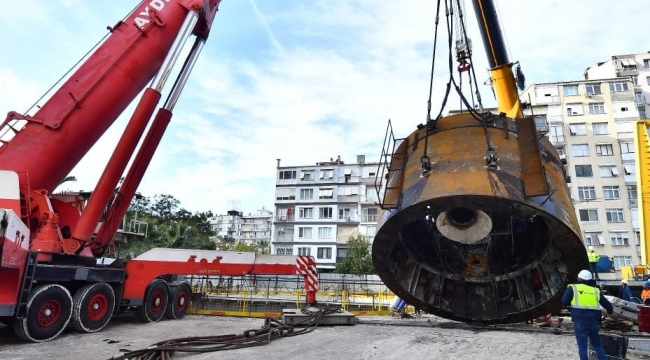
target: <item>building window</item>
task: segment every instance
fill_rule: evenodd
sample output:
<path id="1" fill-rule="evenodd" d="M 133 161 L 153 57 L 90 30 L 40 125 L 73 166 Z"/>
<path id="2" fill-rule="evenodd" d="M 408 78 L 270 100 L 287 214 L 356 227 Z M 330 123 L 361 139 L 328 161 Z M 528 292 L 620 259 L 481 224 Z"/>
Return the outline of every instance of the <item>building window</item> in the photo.
<path id="1" fill-rule="evenodd" d="M 290 179 L 296 179 L 296 171 L 294 170 L 285 170 L 279 172 L 279 179 L 287 180 Z"/>
<path id="2" fill-rule="evenodd" d="M 304 181 L 313 181 L 314 179 L 314 172 L 312 171 L 302 171 L 301 174 L 301 180 Z"/>
<path id="3" fill-rule="evenodd" d="M 594 135 L 604 135 L 609 134 L 608 125 L 608 123 L 604 122 L 600 122 L 602 123 L 594 123 L 592 124 L 593 132 Z"/>
<path id="4" fill-rule="evenodd" d="M 564 96 L 577 96 L 578 94 L 578 85 L 576 84 L 572 84 L 570 85 L 564 85 L 563 88 L 564 92 Z"/>
<path id="5" fill-rule="evenodd" d="M 640 246 L 641 237 L 640 235 L 640 231 L 636 231 L 634 232 L 635 234 L 635 242 L 636 246 Z"/>
<path id="6" fill-rule="evenodd" d="M 630 79 L 634 86 L 637 86 L 638 84 L 638 77 L 637 75 L 634 75 L 630 76 Z"/>
<path id="7" fill-rule="evenodd" d="M 586 93 L 589 95 L 598 95 L 602 94 L 601 84 L 587 84 L 585 85 L 586 89 Z"/>
<path id="8" fill-rule="evenodd" d="M 650 68 L 650 59 L 644 59 L 643 62 L 643 67 L 646 68 Z"/>
<path id="9" fill-rule="evenodd" d="M 306 208 L 299 208 L 299 218 L 302 219 L 308 219 L 313 218 L 313 208 L 309 207 L 304 207 Z"/>
<path id="10" fill-rule="evenodd" d="M 331 188 L 323 188 L 319 189 L 319 199 L 333 199 L 333 189 Z"/>
<path id="11" fill-rule="evenodd" d="M 344 220 L 349 221 L 352 219 L 351 216 L 351 209 L 349 208 L 339 208 L 338 213 L 339 213 L 338 218 L 340 220 Z"/>
<path id="12" fill-rule="evenodd" d="M 331 259 L 332 251 L 332 249 L 328 247 L 321 247 L 317 248 L 317 258 L 320 259 Z"/>
<path id="13" fill-rule="evenodd" d="M 605 200 L 609 200 L 620 199 L 620 193 L 619 186 L 603 186 L 603 197 Z"/>
<path id="14" fill-rule="evenodd" d="M 637 205 L 637 186 L 635 185 L 627 185 L 627 192 L 630 206 L 631 205 Z"/>
<path id="15" fill-rule="evenodd" d="M 276 249 L 276 254 L 279 255 L 293 255 L 293 250 L 292 248 L 278 247 Z"/>
<path id="16" fill-rule="evenodd" d="M 584 111 L 582 103 L 569 103 L 566 108 L 566 112 L 567 116 L 575 116 L 584 115 Z"/>
<path id="17" fill-rule="evenodd" d="M 310 256 L 311 254 L 311 248 L 309 247 L 299 247 L 298 250 L 298 255 L 301 256 Z"/>
<path id="18" fill-rule="evenodd" d="M 639 107 L 644 107 L 645 105 L 644 99 L 644 95 L 641 93 L 635 93 L 636 101 L 636 105 Z"/>
<path id="19" fill-rule="evenodd" d="M 596 152 L 597 156 L 612 156 L 613 154 L 613 145 L 611 144 L 597 144 L 596 147 Z"/>
<path id="20" fill-rule="evenodd" d="M 601 177 L 614 177 L 619 175 L 618 169 L 617 169 L 615 165 L 599 165 L 599 173 Z"/>
<path id="21" fill-rule="evenodd" d="M 363 215 L 362 221 L 365 222 L 373 222 L 373 223 L 377 222 L 378 210 L 377 208 L 365 208 L 363 209 L 362 210 L 362 217 Z"/>
<path id="22" fill-rule="evenodd" d="M 589 246 L 596 245 L 604 245 L 605 243 L 603 235 L 601 231 L 597 231 L 589 232 L 585 231 L 585 245 Z"/>
<path id="23" fill-rule="evenodd" d="M 308 200 L 313 199 L 313 189 L 300 189 L 300 199 L 303 200 Z"/>
<path id="24" fill-rule="evenodd" d="M 597 222 L 598 220 L 598 216 L 597 209 L 580 209 L 579 211 L 579 215 L 580 221 L 589 222 Z"/>
<path id="25" fill-rule="evenodd" d="M 333 179 L 333 170 L 329 169 L 327 170 L 320 170 L 320 179 L 323 180 L 328 180 Z"/>
<path id="26" fill-rule="evenodd" d="M 622 266 L 628 266 L 632 265 L 632 257 L 630 256 L 613 256 L 613 263 L 615 270 L 616 270 L 620 271 Z"/>
<path id="27" fill-rule="evenodd" d="M 617 92 L 628 91 L 629 89 L 628 82 L 610 82 L 609 85 L 610 92 Z"/>
<path id="28" fill-rule="evenodd" d="M 366 230 L 365 235 L 371 237 L 375 236 L 377 228 L 376 226 L 366 226 Z"/>
<path id="29" fill-rule="evenodd" d="M 576 165 L 575 168 L 577 177 L 593 177 L 592 166 L 590 165 Z"/>
<path id="30" fill-rule="evenodd" d="M 333 211 L 332 207 L 322 207 L 320 208 L 319 209 L 319 219 L 331 219 L 333 216 Z"/>
<path id="31" fill-rule="evenodd" d="M 648 85 L 650 85 L 650 76 L 646 77 L 647 86 Z"/>
<path id="32" fill-rule="evenodd" d="M 558 143 L 563 143 L 567 140 L 565 140 L 565 136 L 562 125 L 551 125 L 550 128 L 550 139 L 553 144 Z"/>
<path id="33" fill-rule="evenodd" d="M 629 246 L 629 241 L 628 232 L 627 232 L 610 231 L 610 242 L 612 246 Z"/>
<path id="34" fill-rule="evenodd" d="M 276 191 L 276 200 L 281 201 L 291 200 L 295 200 L 295 188 L 277 188 Z"/>
<path id="35" fill-rule="evenodd" d="M 589 108 L 589 113 L 592 114 L 605 114 L 604 103 L 602 102 L 594 102 L 588 104 Z"/>
<path id="36" fill-rule="evenodd" d="M 574 157 L 584 157 L 589 156 L 589 151 L 588 144 L 574 144 L 576 145 L 572 145 L 572 153 Z"/>
<path id="37" fill-rule="evenodd" d="M 621 208 L 609 208 L 611 209 L 606 209 L 606 218 L 608 223 L 611 223 L 624 222 L 623 209 Z"/>
<path id="38" fill-rule="evenodd" d="M 318 238 L 321 239 L 331 239 L 332 237 L 332 228 L 330 227 L 319 227 L 318 230 Z"/>
<path id="39" fill-rule="evenodd" d="M 311 239 L 312 235 L 312 228 L 310 227 L 299 227 L 298 230 L 298 238 L 305 239 Z"/>
<path id="40" fill-rule="evenodd" d="M 621 142 L 620 145 L 620 149 L 622 154 L 630 154 L 634 153 L 634 144 L 631 142 Z"/>
<path id="41" fill-rule="evenodd" d="M 587 128 L 586 123 L 571 123 L 573 124 L 569 124 L 570 134 L 574 136 L 583 136 L 587 135 Z"/>
<path id="42" fill-rule="evenodd" d="M 586 187 L 578 187 L 578 189 L 579 199 L 584 201 L 585 200 L 592 200 L 596 199 L 595 188 L 596 187 L 590 186 Z"/>
<path id="43" fill-rule="evenodd" d="M 632 175 L 636 174 L 636 169 L 634 164 L 623 164 L 625 175 Z"/>

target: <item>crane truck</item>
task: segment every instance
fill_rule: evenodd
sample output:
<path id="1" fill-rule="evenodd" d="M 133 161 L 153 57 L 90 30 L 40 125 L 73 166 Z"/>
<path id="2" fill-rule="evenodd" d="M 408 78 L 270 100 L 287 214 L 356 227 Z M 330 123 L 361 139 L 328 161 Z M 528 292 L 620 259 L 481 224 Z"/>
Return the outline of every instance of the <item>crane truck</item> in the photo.
<path id="1" fill-rule="evenodd" d="M 165 317 L 178 320 L 186 314 L 192 294 L 190 285 L 180 275 L 235 276 L 250 274 L 296 274 L 304 276 L 308 304 L 316 300 L 317 276 L 314 258 L 307 256 L 283 256 L 199 250 L 153 249 L 131 260 L 116 260 L 107 265 L 99 261 L 113 238 L 172 116 L 173 109 L 209 34 L 221 0 L 144 0 L 127 17 L 108 28 L 110 34 L 34 113 L 9 112 L 0 129 L 0 321 L 11 325 L 18 336 L 26 341 L 41 342 L 55 339 L 70 323 L 77 331 L 89 333 L 101 330 L 114 315 L 128 309 L 135 309 L 141 321 L 152 322 Z M 56 194 L 55 189 L 125 109 L 142 92 L 141 96 L 95 188 L 89 198 L 73 194 Z M 188 39 L 194 37 L 194 42 L 162 106 L 154 113 L 162 97 L 162 91 Z"/>

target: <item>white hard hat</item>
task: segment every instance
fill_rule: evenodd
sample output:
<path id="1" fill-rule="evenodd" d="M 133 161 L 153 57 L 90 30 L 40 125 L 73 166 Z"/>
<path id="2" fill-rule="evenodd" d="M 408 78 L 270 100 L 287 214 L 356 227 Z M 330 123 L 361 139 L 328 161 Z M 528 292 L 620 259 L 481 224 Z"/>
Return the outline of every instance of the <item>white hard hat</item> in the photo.
<path id="1" fill-rule="evenodd" d="M 628 281 L 624 279 L 620 281 L 622 282 L 620 283 L 624 284 L 628 284 Z"/>
<path id="2" fill-rule="evenodd" d="M 589 251 L 593 251 L 594 250 L 593 246 L 589 246 L 588 249 Z"/>
<path id="3" fill-rule="evenodd" d="M 582 270 L 578 273 L 578 277 L 579 279 L 588 280 L 592 280 L 592 275 L 590 271 L 588 270 Z"/>

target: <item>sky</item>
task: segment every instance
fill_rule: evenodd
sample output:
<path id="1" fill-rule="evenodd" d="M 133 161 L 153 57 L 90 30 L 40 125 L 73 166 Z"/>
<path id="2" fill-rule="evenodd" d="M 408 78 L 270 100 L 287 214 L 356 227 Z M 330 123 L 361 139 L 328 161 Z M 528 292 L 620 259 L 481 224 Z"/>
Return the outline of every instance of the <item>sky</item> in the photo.
<path id="1" fill-rule="evenodd" d="M 264 207 L 273 211 L 277 160 L 281 158 L 281 166 L 308 165 L 340 156 L 344 162 L 356 162 L 356 155 L 366 155 L 366 160 L 378 162 L 389 118 L 396 138 L 406 137 L 426 119 L 437 1 L 407 0 L 380 3 L 375 0 L 326 1 L 322 0 L 223 0 L 205 47 L 180 98 L 170 125 L 138 190 L 143 196 L 172 195 L 189 211 L 210 211 L 220 215 L 233 208 L 248 214 Z M 582 79 L 585 69 L 614 55 L 649 52 L 645 24 L 647 0 L 626 0 L 624 7 L 606 0 L 534 1 L 495 0 L 511 59 L 520 63 L 528 84 Z M 0 28 L 0 112 L 25 111 L 107 33 L 106 27 L 124 18 L 139 1 L 23 0 L 3 2 Z M 133 103 L 71 172 L 78 181 L 66 183 L 57 190 L 93 190 L 134 107 Z M 473 63 L 484 107 L 496 103 L 490 87 L 484 84 L 489 78 L 486 57 L 470 0 L 465 3 L 467 31 L 473 43 Z M 441 11 L 432 95 L 432 115 L 438 114 L 449 75 L 445 16 Z M 458 97 L 451 97 L 444 112 L 459 107 Z M 470 89 L 464 74 L 463 89 Z"/>

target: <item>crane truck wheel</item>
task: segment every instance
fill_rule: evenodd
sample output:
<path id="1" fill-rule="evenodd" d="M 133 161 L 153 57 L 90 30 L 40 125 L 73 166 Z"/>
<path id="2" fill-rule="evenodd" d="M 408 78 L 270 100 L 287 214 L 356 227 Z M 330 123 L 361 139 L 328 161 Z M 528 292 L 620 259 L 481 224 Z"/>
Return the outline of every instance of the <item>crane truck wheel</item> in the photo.
<path id="1" fill-rule="evenodd" d="M 39 342 L 43 342 L 51 340 L 57 337 L 65 328 L 70 320 L 72 311 L 72 299 L 68 290 L 62 286 L 57 284 L 48 284 L 34 288 L 28 299 L 26 308 L 25 317 L 21 319 L 15 319 L 13 326 L 15 334 L 20 338 L 26 341 Z"/>
<path id="2" fill-rule="evenodd" d="M 112 316 L 115 305 L 115 295 L 111 286 L 103 282 L 91 284 L 81 287 L 75 294 L 73 299 L 72 320 L 72 324 L 75 330 L 84 333 L 90 333 L 99 331 L 107 325 Z"/>
<path id="3" fill-rule="evenodd" d="M 187 312 L 189 307 L 189 303 L 191 298 L 191 289 L 190 285 L 186 282 L 182 282 L 177 284 L 173 284 L 170 286 L 169 301 L 165 315 L 169 319 L 174 319 L 178 320 L 183 318 Z"/>
<path id="4" fill-rule="evenodd" d="M 137 310 L 139 319 L 143 322 L 157 322 L 165 315 L 166 309 L 169 302 L 169 288 L 166 282 L 161 279 L 156 279 L 149 284 L 145 292 L 145 295 L 142 306 L 138 306 Z"/>

